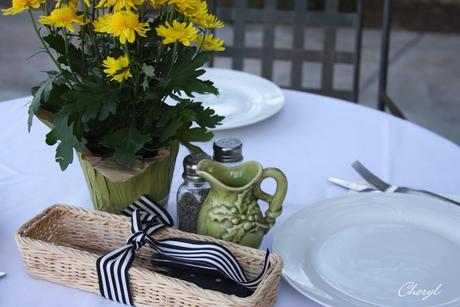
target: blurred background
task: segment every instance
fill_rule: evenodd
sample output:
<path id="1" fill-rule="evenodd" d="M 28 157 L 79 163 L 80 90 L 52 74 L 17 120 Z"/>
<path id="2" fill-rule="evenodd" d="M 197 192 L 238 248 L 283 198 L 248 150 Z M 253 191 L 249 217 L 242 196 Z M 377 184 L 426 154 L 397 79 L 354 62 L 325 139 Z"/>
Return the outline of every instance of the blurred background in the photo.
<path id="1" fill-rule="evenodd" d="M 445 137 L 460 145 L 460 41 L 460 0 L 395 0 L 392 7 L 392 21 L 388 71 L 388 84 L 387 93 L 408 119 Z M 27 13 L 17 15 L 0 17 L 0 97 L 0 101 L 30 95 L 30 88 L 45 78 L 43 72 L 52 68 L 47 56 L 40 52 L 39 43 L 34 33 Z M 363 31 L 360 64 L 359 103 L 375 108 L 377 106 L 383 1 L 379 0 L 364 0 L 363 13 Z M 268 25 L 254 22 L 246 25 L 244 29 L 244 43 L 247 48 L 264 48 L 264 29 Z M 280 20 L 274 26 L 274 48 L 293 48 L 294 26 Z M 325 45 L 325 28 L 313 24 L 305 28 L 304 47 L 308 50 L 322 49 Z M 351 51 L 355 46 L 356 32 L 354 28 L 338 27 L 335 36 L 335 51 Z M 313 88 L 321 82 L 321 64 L 302 62 L 301 82 L 304 87 Z M 271 79 L 283 87 L 289 87 L 292 63 L 286 61 L 274 61 Z M 352 70 L 348 65 L 334 64 L 333 89 L 349 88 L 352 84 Z M 218 3 L 224 7 L 234 7 L 237 1 L 246 2 L 247 8 L 264 10 L 265 0 L 223 0 Z M 262 61 L 254 58 L 243 59 L 242 71 L 263 75 Z M 230 48 L 235 43 L 234 22 L 229 20 L 225 28 L 217 31 Z M 338 11 L 346 15 L 357 10 L 357 0 L 338 0 Z M 327 0 L 306 0 L 307 12 L 324 12 Z M 232 68 L 232 58 L 223 56 L 215 59 L 214 63 L 216 67 Z M 276 10 L 294 10 L 294 0 L 278 0 Z M 10 0 L 0 0 L 0 8 L 10 7 Z"/>

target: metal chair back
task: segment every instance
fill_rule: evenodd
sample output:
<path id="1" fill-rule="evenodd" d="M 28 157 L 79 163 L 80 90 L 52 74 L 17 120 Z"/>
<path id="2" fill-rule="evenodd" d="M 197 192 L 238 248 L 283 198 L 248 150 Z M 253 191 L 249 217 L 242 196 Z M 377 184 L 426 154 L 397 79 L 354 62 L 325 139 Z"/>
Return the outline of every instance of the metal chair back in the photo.
<path id="1" fill-rule="evenodd" d="M 378 110 L 384 111 L 389 110 L 391 114 L 400 118 L 407 119 L 403 113 L 398 107 L 394 101 L 389 97 L 387 88 L 389 61 L 389 55 L 391 35 L 392 7 L 392 0 L 384 0 L 384 4 L 382 22 L 382 31 L 381 50 L 380 57 L 379 80 L 377 103 Z"/>
<path id="2" fill-rule="evenodd" d="M 233 27 L 233 42 L 227 42 L 226 50 L 214 56 L 231 58 L 232 62 L 231 67 L 236 70 L 244 70 L 244 59 L 261 59 L 261 75 L 267 79 L 274 80 L 274 61 L 290 62 L 290 81 L 285 88 L 301 90 L 358 102 L 363 21 L 363 0 L 357 0 L 356 11 L 346 13 L 339 10 L 339 0 L 323 0 L 324 6 L 321 10 L 309 10 L 310 0 L 294 0 L 288 1 L 266 0 L 258 1 L 262 8 L 248 8 L 249 1 L 241 0 L 227 1 L 212 0 L 210 6 L 216 15 Z M 279 25 L 286 25 L 293 28 L 293 48 L 275 48 L 275 28 Z M 336 50 L 336 43 L 338 28 L 355 28 L 355 36 L 352 51 L 346 51 Z M 245 36 L 247 25 L 256 23 L 263 26 L 263 41 L 261 47 L 245 46 Z M 321 50 L 312 50 L 305 46 L 305 35 L 307 27 L 322 28 L 324 32 Z M 352 72 L 347 77 L 351 78 L 351 88 L 334 88 L 334 74 L 336 65 L 344 65 L 351 66 Z M 303 80 L 306 63 L 319 64 L 321 76 L 318 88 L 305 86 Z M 292 2 L 292 7 L 288 9 L 281 9 L 277 6 L 282 3 Z M 211 66 L 215 66 L 215 61 L 211 61 Z"/>

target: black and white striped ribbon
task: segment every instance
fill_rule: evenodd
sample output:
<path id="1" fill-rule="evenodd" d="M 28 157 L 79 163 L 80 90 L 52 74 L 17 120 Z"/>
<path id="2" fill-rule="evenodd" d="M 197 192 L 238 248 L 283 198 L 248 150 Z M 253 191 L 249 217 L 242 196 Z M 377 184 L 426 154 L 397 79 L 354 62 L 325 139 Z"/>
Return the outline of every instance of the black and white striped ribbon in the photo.
<path id="1" fill-rule="evenodd" d="M 127 245 L 98 258 L 96 263 L 99 282 L 100 294 L 107 298 L 124 304 L 133 305 L 128 276 L 128 271 L 134 260 L 136 251 L 147 243 L 158 253 L 192 267 L 218 271 L 232 280 L 249 289 L 254 291 L 262 280 L 269 269 L 269 251 L 267 250 L 262 271 L 256 279 L 249 281 L 241 266 L 228 249 L 218 244 L 211 242 L 189 240 L 181 238 L 174 238 L 162 240 L 155 240 L 149 236 L 162 228 L 173 226 L 173 220 L 167 211 L 159 205 L 146 197 L 142 196 L 123 211 L 125 215 L 131 216 L 131 235 L 127 241 Z"/>

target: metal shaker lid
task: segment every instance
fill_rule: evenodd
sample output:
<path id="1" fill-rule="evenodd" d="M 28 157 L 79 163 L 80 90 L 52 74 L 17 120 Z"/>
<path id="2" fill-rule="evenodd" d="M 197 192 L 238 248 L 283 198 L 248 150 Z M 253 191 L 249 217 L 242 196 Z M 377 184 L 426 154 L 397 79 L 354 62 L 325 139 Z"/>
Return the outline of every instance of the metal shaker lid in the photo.
<path id="1" fill-rule="evenodd" d="M 213 146 L 214 154 L 213 159 L 218 162 L 224 163 L 233 162 L 238 162 L 243 160 L 242 149 L 242 143 L 240 139 L 234 138 L 222 138 L 215 140 Z"/>
<path id="2" fill-rule="evenodd" d="M 195 180 L 195 181 L 200 180 L 205 180 L 196 174 L 196 172 L 198 163 L 202 160 L 211 159 L 211 157 L 205 153 L 197 153 L 195 154 L 190 154 L 185 157 L 183 161 L 184 172 L 183 172 L 182 176 L 184 179 Z"/>

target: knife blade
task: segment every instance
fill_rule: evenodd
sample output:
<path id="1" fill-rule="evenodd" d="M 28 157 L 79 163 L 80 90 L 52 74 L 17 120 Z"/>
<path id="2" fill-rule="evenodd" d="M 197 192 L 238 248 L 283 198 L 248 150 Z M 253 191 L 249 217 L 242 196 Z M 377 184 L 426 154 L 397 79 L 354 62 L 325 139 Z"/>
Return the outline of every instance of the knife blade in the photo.
<path id="1" fill-rule="evenodd" d="M 355 191 L 360 192 L 367 192 L 376 191 L 376 189 L 370 187 L 363 184 L 361 184 L 347 180 L 334 177 L 330 177 L 329 179 L 328 177 L 328 181 L 344 188 Z"/>
<path id="2" fill-rule="evenodd" d="M 4 272 L 0 272 L 0 277 L 6 276 L 6 273 Z"/>

